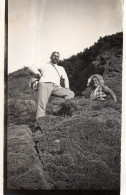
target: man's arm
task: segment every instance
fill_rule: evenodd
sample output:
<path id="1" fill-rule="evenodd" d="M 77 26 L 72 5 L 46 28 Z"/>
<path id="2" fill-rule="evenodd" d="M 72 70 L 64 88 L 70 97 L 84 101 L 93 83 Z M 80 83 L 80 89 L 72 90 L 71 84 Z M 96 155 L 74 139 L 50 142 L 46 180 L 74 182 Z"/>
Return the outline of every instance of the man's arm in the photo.
<path id="1" fill-rule="evenodd" d="M 106 86 L 102 86 L 103 93 L 104 91 L 105 93 L 110 95 L 114 100 L 116 103 L 117 101 L 117 99 L 115 94 L 111 89 Z"/>
<path id="2" fill-rule="evenodd" d="M 60 75 L 64 78 L 62 79 L 65 79 L 65 88 L 69 88 L 69 82 L 67 74 L 64 68 L 62 66 L 62 75 Z"/>
<path id="3" fill-rule="evenodd" d="M 33 74 L 39 77 L 41 77 L 41 74 L 39 70 L 33 65 L 32 65 L 28 67 L 29 71 Z"/>

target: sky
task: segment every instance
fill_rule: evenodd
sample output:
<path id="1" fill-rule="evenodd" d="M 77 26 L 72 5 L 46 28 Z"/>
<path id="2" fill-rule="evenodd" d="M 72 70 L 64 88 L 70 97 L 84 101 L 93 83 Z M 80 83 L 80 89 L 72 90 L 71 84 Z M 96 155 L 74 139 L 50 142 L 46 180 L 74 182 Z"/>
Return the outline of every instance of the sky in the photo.
<path id="1" fill-rule="evenodd" d="M 60 59 L 66 59 L 73 55 L 75 55 L 80 52 L 94 44 L 100 37 L 104 37 L 106 35 L 110 35 L 122 31 L 123 7 L 123 0 L 8 0 L 8 71 L 9 73 L 19 69 L 25 66 L 29 66 L 32 64 L 36 65 L 39 67 L 46 63 L 50 60 L 50 56 L 53 51 L 57 51 L 60 52 Z"/>

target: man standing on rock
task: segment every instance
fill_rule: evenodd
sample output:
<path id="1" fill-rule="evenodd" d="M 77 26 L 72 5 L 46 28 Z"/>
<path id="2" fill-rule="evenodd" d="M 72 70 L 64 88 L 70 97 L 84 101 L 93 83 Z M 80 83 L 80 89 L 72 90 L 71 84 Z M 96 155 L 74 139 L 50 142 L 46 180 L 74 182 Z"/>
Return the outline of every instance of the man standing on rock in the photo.
<path id="1" fill-rule="evenodd" d="M 40 79 L 38 85 L 38 102 L 37 106 L 36 119 L 35 126 L 36 130 L 41 130 L 39 125 L 38 120 L 39 118 L 45 116 L 46 108 L 47 103 L 50 96 L 52 94 L 56 96 L 66 98 L 64 99 L 69 99 L 74 97 L 74 92 L 70 90 L 69 85 L 69 81 L 65 70 L 62 66 L 58 66 L 57 64 L 59 61 L 59 56 L 60 58 L 59 52 L 52 52 L 50 59 L 52 60 L 40 69 L 39 70 L 34 66 L 30 66 L 29 69 L 34 75 L 39 76 Z M 64 87 L 61 86 L 61 80 L 64 81 Z"/>

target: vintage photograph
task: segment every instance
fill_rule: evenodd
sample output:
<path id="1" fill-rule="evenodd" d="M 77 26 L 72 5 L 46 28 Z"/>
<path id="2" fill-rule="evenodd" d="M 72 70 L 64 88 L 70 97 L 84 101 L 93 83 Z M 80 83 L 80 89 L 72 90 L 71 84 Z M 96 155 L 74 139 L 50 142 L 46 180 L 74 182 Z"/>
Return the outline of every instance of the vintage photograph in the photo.
<path id="1" fill-rule="evenodd" d="M 121 161 L 121 132 L 122 100 L 122 73 L 123 51 L 123 0 L 8 0 L 5 11 L 8 12 L 7 27 L 7 46 L 8 50 L 7 57 L 7 92 L 6 97 L 7 101 L 5 133 L 4 184 L 4 189 L 5 195 L 15 194 L 36 193 L 52 192 L 58 194 L 62 191 L 79 191 L 88 193 L 93 192 L 101 194 L 105 191 L 107 195 L 113 194 L 115 195 L 120 194 Z"/>

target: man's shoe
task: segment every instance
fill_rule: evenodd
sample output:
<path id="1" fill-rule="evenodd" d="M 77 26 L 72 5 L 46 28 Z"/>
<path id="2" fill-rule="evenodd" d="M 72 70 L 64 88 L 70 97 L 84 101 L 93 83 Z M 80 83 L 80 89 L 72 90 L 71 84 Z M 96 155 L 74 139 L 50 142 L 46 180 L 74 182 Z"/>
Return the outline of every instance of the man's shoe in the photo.
<path id="1" fill-rule="evenodd" d="M 40 123 L 35 122 L 35 130 L 37 131 L 41 131 L 42 133 L 42 130 L 39 124 Z"/>

